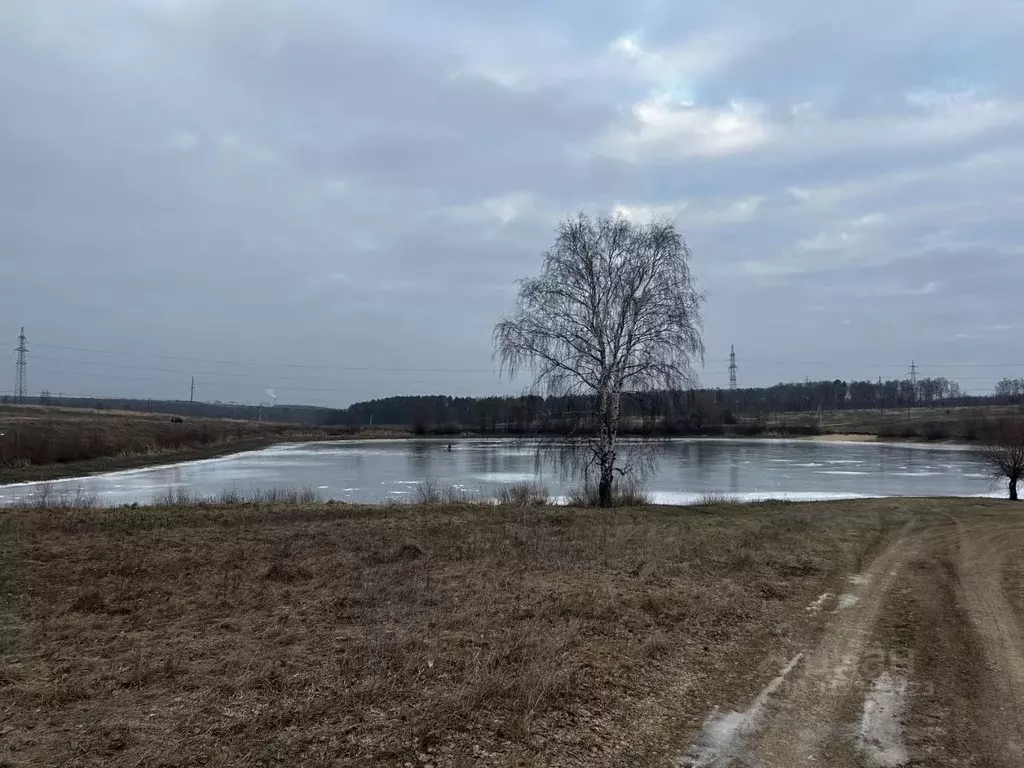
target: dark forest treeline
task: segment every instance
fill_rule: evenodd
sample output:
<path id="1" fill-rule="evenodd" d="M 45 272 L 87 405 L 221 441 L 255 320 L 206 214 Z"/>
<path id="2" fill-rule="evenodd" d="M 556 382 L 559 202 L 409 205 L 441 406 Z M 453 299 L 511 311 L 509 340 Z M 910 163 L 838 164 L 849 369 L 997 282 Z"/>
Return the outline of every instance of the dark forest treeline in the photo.
<path id="1" fill-rule="evenodd" d="M 923 379 L 914 384 L 904 380 L 844 382 L 840 380 L 783 384 L 762 388 L 698 390 L 625 395 L 621 407 L 626 432 L 713 433 L 716 427 L 760 420 L 774 413 L 822 415 L 844 411 L 887 410 L 942 407 L 955 408 L 989 405 L 1010 405 L 1024 402 L 1024 381 L 1010 380 L 1001 383 L 994 396 L 971 396 L 963 393 L 958 383 L 941 378 Z M 331 415 L 332 423 L 350 426 L 384 425 L 413 427 L 419 433 L 453 433 L 469 430 L 482 433 L 564 432 L 571 427 L 587 427 L 581 415 L 594 410 L 586 398 L 546 397 L 539 396 L 462 398 L 439 395 L 393 397 L 358 403 Z"/>

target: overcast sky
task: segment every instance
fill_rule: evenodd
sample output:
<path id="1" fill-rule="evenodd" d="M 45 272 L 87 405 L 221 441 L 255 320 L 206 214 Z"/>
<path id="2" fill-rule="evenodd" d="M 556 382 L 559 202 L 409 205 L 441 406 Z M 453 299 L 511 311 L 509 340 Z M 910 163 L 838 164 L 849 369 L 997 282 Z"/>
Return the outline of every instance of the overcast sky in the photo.
<path id="1" fill-rule="evenodd" d="M 491 328 L 513 299 L 515 278 L 536 272 L 558 219 L 578 211 L 673 217 L 693 249 L 693 268 L 707 295 L 703 384 L 724 386 L 729 344 L 736 344 L 742 385 L 811 379 L 900 377 L 915 359 L 924 374 L 959 378 L 969 390 L 989 390 L 1003 374 L 1024 375 L 1024 79 L 1024 4 L 1020 0 L 692 1 L 529 0 L 515 3 L 468 0 L 1 0 L 0 9 L 0 323 L 11 349 L 22 324 L 30 341 L 29 391 L 186 397 L 194 374 L 198 398 L 255 402 L 272 389 L 282 401 L 332 404 L 402 393 L 484 394 L 517 388 L 497 380 L 491 360 Z M 13 356 L 2 356 L 0 390 L 14 388 Z"/>

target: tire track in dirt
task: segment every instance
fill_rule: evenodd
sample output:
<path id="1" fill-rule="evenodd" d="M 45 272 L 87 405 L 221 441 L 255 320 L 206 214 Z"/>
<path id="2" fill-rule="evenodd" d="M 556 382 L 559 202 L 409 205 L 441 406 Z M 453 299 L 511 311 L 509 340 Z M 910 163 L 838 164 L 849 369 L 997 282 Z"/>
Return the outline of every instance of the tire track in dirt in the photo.
<path id="1" fill-rule="evenodd" d="M 958 597 L 955 565 L 959 550 L 954 519 L 934 529 L 940 534 L 926 536 L 926 544 L 908 566 L 899 586 L 892 593 L 871 641 L 878 663 L 864 667 L 865 679 L 877 674 L 876 681 L 886 675 L 904 680 L 907 687 L 903 716 L 889 721 L 889 725 L 900 727 L 900 739 L 906 748 L 904 765 L 950 768 L 984 768 L 992 764 L 987 743 L 980 735 L 986 724 L 983 705 L 988 696 L 988 686 L 978 671 L 978 661 L 984 654 L 970 620 Z M 859 753 L 870 759 L 874 744 L 860 744 Z"/>
<path id="2" fill-rule="evenodd" d="M 850 607 L 837 613 L 817 648 L 807 656 L 807 661 L 800 674 L 778 704 L 776 713 L 758 739 L 753 750 L 757 765 L 773 768 L 792 768 L 805 765 L 861 765 L 850 761 L 850 755 L 834 754 L 831 745 L 837 741 L 836 730 L 843 730 L 841 742 L 850 742 L 848 721 L 851 708 L 858 712 L 863 700 L 858 684 L 860 667 L 880 613 L 884 608 L 889 593 L 898 581 L 905 566 L 921 545 L 922 533 L 917 517 L 910 520 L 858 578 L 850 594 L 858 599 Z"/>
<path id="3" fill-rule="evenodd" d="M 735 766 L 756 766 L 760 768 L 794 768 L 805 765 L 823 766 L 862 765 L 858 762 L 836 762 L 820 750 L 831 743 L 837 727 L 845 728 L 845 742 L 852 740 L 846 722 L 851 700 L 858 711 L 863 700 L 857 685 L 859 667 L 879 614 L 883 609 L 887 595 L 897 581 L 905 565 L 921 545 L 921 532 L 916 518 L 912 518 L 891 540 L 869 566 L 849 583 L 848 607 L 837 610 L 817 647 L 805 655 L 800 665 L 782 682 L 771 685 L 773 698 L 767 701 L 756 700 L 758 733 L 752 733 L 749 728 L 738 729 L 734 738 L 720 740 L 721 717 L 709 719 L 704 733 L 688 753 L 675 761 L 676 765 L 697 768 L 731 768 Z"/>
<path id="4" fill-rule="evenodd" d="M 1004 592 L 1004 572 L 1007 566 L 1007 558 L 1017 549 L 1024 530 L 1024 522 L 1015 519 L 993 524 L 977 524 L 957 518 L 956 527 L 959 549 L 956 561 L 958 596 L 971 622 L 982 647 L 987 668 L 984 674 L 989 692 L 985 708 L 987 712 L 984 735 L 991 752 L 999 762 L 994 765 L 1018 768 L 1024 764 L 1024 641 L 1019 618 Z"/>

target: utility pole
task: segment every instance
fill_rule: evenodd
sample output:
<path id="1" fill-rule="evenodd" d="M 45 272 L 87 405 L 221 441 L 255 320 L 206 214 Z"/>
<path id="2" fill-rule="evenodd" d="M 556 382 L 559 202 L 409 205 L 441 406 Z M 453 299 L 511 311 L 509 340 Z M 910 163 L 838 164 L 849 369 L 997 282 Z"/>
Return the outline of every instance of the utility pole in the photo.
<path id="1" fill-rule="evenodd" d="M 20 404 L 24 403 L 27 387 L 27 357 L 28 353 L 24 328 L 22 327 L 18 338 L 16 370 L 16 401 Z"/>
<path id="2" fill-rule="evenodd" d="M 917 391 L 918 371 L 916 365 L 916 361 L 912 361 L 912 363 L 909 374 L 911 386 L 910 400 L 907 411 L 909 417 L 911 409 L 916 405 L 917 397 Z"/>
<path id="3" fill-rule="evenodd" d="M 737 390 L 737 376 L 738 368 L 736 362 L 736 357 L 734 345 L 731 345 L 729 372 L 729 384 L 730 390 Z"/>
<path id="4" fill-rule="evenodd" d="M 190 396 L 190 404 L 194 402 L 195 384 L 194 375 L 191 379 Z"/>

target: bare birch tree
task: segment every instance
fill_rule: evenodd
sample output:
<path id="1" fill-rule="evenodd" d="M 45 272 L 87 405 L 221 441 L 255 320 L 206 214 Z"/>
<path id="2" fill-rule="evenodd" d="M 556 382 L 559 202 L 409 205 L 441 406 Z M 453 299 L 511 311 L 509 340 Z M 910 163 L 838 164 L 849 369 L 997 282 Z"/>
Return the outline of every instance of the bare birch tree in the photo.
<path id="1" fill-rule="evenodd" d="M 541 276 L 521 280 L 514 310 L 497 324 L 494 330 L 495 353 L 503 371 L 513 377 L 522 370 L 532 372 L 535 386 L 553 394 L 585 395 L 593 401 L 598 435 L 587 443 L 588 457 L 583 471 L 598 470 L 600 505 L 612 505 L 614 479 L 625 471 L 617 464 L 621 397 L 623 393 L 678 389 L 692 381 L 692 362 L 704 359 L 701 312 L 704 300 L 690 271 L 690 250 L 671 222 L 656 221 L 641 225 L 622 217 L 592 219 L 583 214 L 560 223 L 553 247 L 544 255 Z"/>
<path id="2" fill-rule="evenodd" d="M 1018 482 L 1024 478 L 1024 419 L 1018 417 L 1002 418 L 988 427 L 983 435 L 981 453 L 990 466 L 993 478 L 997 481 L 1004 481 L 1008 483 L 1009 498 L 1014 501 L 1018 500 Z"/>

